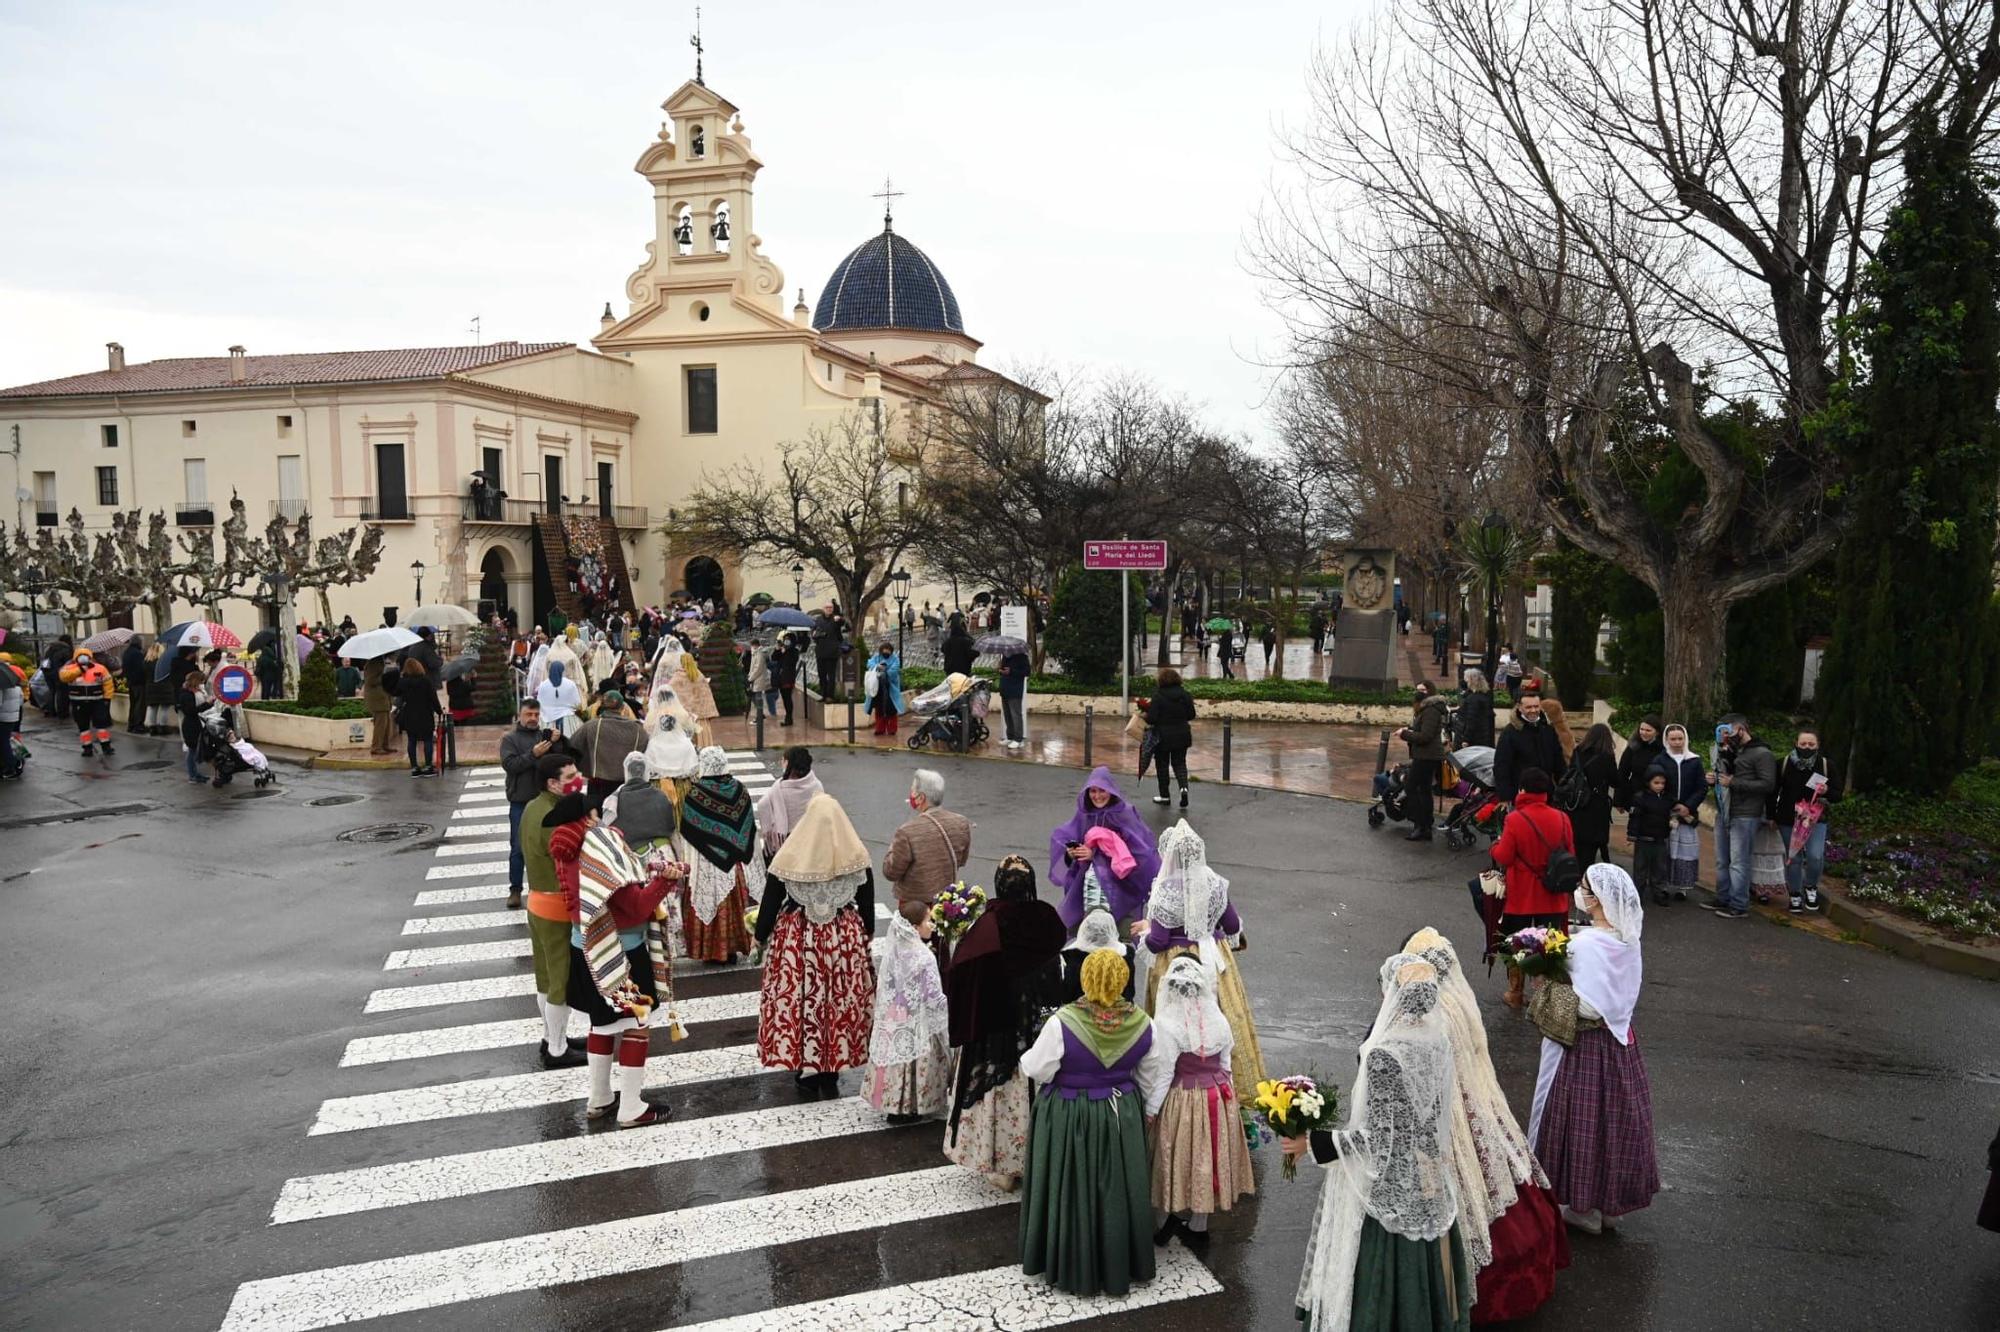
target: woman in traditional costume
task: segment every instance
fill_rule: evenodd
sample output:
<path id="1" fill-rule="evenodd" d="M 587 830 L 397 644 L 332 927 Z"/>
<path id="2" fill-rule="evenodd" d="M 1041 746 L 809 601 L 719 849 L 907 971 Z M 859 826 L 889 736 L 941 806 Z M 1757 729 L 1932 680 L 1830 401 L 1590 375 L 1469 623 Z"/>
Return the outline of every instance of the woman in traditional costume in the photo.
<path id="1" fill-rule="evenodd" d="M 1382 965 L 1384 999 L 1370 1036 L 1361 1048 L 1361 1068 L 1350 1096 L 1347 1126 L 1283 1141 L 1286 1156 L 1309 1155 L 1327 1169 L 1297 1298 L 1298 1313 L 1310 1332 L 1466 1332 L 1474 1288 L 1457 1228 L 1449 1114 L 1456 1094 L 1435 969 L 1421 957 L 1398 953 Z"/>
<path id="2" fill-rule="evenodd" d="M 1210 1213 L 1230 1210 L 1236 1199 L 1255 1192 L 1250 1157 L 1231 1077 L 1232 1029 L 1216 1003 L 1214 974 L 1196 955 L 1183 953 L 1166 968 L 1154 1021 L 1155 1045 L 1164 1073 L 1145 1102 L 1153 1133 L 1152 1197 L 1156 1245 L 1164 1245 L 1176 1231 L 1196 1250 L 1206 1246 Z"/>
<path id="3" fill-rule="evenodd" d="M 792 829 L 803 815 L 812 798 L 824 792 L 820 779 L 812 772 L 813 755 L 806 746 L 794 746 L 784 752 L 781 777 L 759 800 L 756 815 L 767 856 L 775 855 Z"/>
<path id="4" fill-rule="evenodd" d="M 945 1142 L 946 1157 L 1006 1189 L 1017 1187 L 1024 1164 L 1029 1117 L 1029 1086 L 1020 1068 L 1021 1054 L 1034 1043 L 1049 1012 L 1061 1005 L 1060 955 L 1067 934 L 1055 909 L 1037 898 L 1035 872 L 1023 858 L 1009 855 L 995 871 L 992 900 L 956 947 L 946 979 L 951 1044 L 957 1049 L 951 1114 Z"/>
<path id="5" fill-rule="evenodd" d="M 1159 865 L 1153 835 L 1137 811 L 1124 800 L 1107 767 L 1099 766 L 1091 773 L 1077 798 L 1075 815 L 1052 832 L 1050 839 L 1050 871 L 1053 883 L 1062 885 L 1064 894 L 1059 911 L 1066 929 L 1076 929 L 1087 911 L 1104 905 L 1120 923 L 1139 915 Z"/>
<path id="6" fill-rule="evenodd" d="M 1429 961 L 1440 977 L 1441 1008 L 1452 1055 L 1457 1096 L 1451 1112 L 1452 1159 L 1460 1209 L 1459 1227 L 1470 1267 L 1478 1274 L 1472 1322 L 1481 1324 L 1525 1318 L 1553 1294 L 1556 1272 L 1569 1264 L 1569 1243 L 1557 1203 L 1497 1080 L 1477 999 L 1465 978 L 1454 946 L 1433 928 L 1412 935 L 1403 950 Z"/>
<path id="7" fill-rule="evenodd" d="M 705 738 L 707 721 L 720 715 L 711 692 L 694 658 L 677 635 L 669 634 L 663 639 L 656 665 L 655 682 L 664 679 L 669 683 L 676 697 L 691 714 Z"/>
<path id="8" fill-rule="evenodd" d="M 1084 997 L 1047 1019 L 1032 1047 L 1021 1056 L 1020 1069 L 1039 1086 L 1023 1183 L 1019 1240 L 1024 1272 L 1074 1296 L 1121 1295 L 1155 1275 L 1144 1110 L 1169 1075 L 1146 1014 L 1121 996 L 1130 973 L 1125 959 L 1112 950 L 1102 950 L 1090 956 L 1083 969 Z"/>
<path id="9" fill-rule="evenodd" d="M 1215 998 L 1233 1033 L 1232 1066 L 1238 1104 L 1254 1106 L 1257 1084 L 1268 1077 L 1240 968 L 1240 955 L 1229 946 L 1229 940 L 1241 932 L 1241 921 L 1229 897 L 1229 882 L 1207 864 L 1204 842 L 1184 818 L 1160 836 L 1160 867 L 1147 901 L 1144 918 L 1132 927 L 1150 955 L 1146 1001 L 1148 1011 L 1157 1014 L 1160 981 L 1177 957 L 1196 956 L 1215 973 Z"/>
<path id="10" fill-rule="evenodd" d="M 699 752 L 699 773 L 682 800 L 680 833 L 689 850 L 690 875 L 684 895 L 682 916 L 687 955 L 709 964 L 726 964 L 739 954 L 748 955 L 754 945 L 745 919 L 752 901 L 762 896 L 765 869 L 751 797 L 741 782 L 729 774 L 727 754 L 717 746 Z"/>
<path id="11" fill-rule="evenodd" d="M 1082 997 L 1081 969 L 1090 954 L 1101 949 L 1109 948 L 1126 958 L 1129 966 L 1134 960 L 1127 946 L 1119 937 L 1116 923 L 1106 909 L 1099 908 L 1086 914 L 1073 939 L 1061 954 L 1062 980 L 1061 1003 L 1073 1002 Z M 1124 997 L 1129 1000 L 1134 997 L 1134 972 L 1129 972 Z"/>
<path id="12" fill-rule="evenodd" d="M 1644 912 L 1636 886 L 1625 870 L 1609 863 L 1590 866 L 1576 894 L 1578 905 L 1590 914 L 1592 927 L 1575 931 L 1566 950 L 1570 984 L 1550 986 L 1547 998 L 1530 1010 L 1544 1036 L 1528 1135 L 1567 1223 L 1594 1234 L 1622 1215 L 1646 1207 L 1660 1187 L 1648 1077 L 1632 1022 L 1642 981 L 1641 938 Z"/>
<path id="13" fill-rule="evenodd" d="M 824 1097 L 837 1096 L 837 1073 L 866 1064 L 872 1035 L 874 978 L 869 949 L 874 907 L 872 859 L 840 805 L 831 796 L 816 796 L 778 854 L 770 862 L 757 925 L 757 942 L 765 951 L 758 1031 L 759 1057 L 764 1066 L 797 1070 L 800 1091 Z"/>
<path id="14" fill-rule="evenodd" d="M 943 1114 L 949 1106 L 951 1062 L 948 1040 L 948 1003 L 928 937 L 933 927 L 928 908 L 915 901 L 901 903 L 885 937 L 876 943 L 876 985 L 873 1032 L 862 1094 L 865 1101 L 895 1125 Z"/>

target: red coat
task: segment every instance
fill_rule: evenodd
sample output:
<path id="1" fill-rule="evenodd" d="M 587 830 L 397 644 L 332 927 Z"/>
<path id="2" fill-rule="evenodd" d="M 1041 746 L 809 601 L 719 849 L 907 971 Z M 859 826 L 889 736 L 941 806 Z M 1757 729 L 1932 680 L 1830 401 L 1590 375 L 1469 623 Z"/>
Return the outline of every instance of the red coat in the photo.
<path id="1" fill-rule="evenodd" d="M 1506 884 L 1504 911 L 1506 915 L 1529 915 L 1565 913 L 1569 910 L 1569 895 L 1550 892 L 1543 883 L 1551 848 L 1561 847 L 1576 851 L 1569 816 L 1549 804 L 1547 795 L 1521 791 L 1504 823 L 1502 834 L 1490 852 L 1495 865 L 1505 872 Z"/>

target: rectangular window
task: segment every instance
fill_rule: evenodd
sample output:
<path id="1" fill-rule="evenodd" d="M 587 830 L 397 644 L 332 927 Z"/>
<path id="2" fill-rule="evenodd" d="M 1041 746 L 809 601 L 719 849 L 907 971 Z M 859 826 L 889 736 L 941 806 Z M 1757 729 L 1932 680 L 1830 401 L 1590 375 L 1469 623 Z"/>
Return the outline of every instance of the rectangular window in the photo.
<path id="1" fill-rule="evenodd" d="M 409 514 L 404 465 L 404 446 L 400 443 L 375 445 L 377 493 L 372 517 L 380 519 L 408 519 Z"/>
<path id="2" fill-rule="evenodd" d="M 715 367 L 686 367 L 685 372 L 687 434 L 711 434 L 717 432 L 718 411 L 717 374 Z"/>
<path id="3" fill-rule="evenodd" d="M 51 527 L 57 525 L 58 519 L 56 483 L 56 475 L 52 472 L 35 472 L 33 476 L 33 488 L 38 526 Z"/>
<path id="4" fill-rule="evenodd" d="M 600 518 L 610 521 L 613 517 L 614 483 L 613 463 L 600 460 L 597 465 L 598 513 Z"/>
<path id="5" fill-rule="evenodd" d="M 276 432 L 279 438 L 289 438 L 293 425 L 293 417 L 289 414 L 281 414 L 276 417 Z"/>
<path id="6" fill-rule="evenodd" d="M 289 521 L 295 521 L 304 513 L 306 505 L 301 459 L 296 455 L 282 455 L 277 458 L 278 478 L 278 513 Z"/>
<path id="7" fill-rule="evenodd" d="M 118 469 L 114 466 L 100 466 L 96 468 L 98 503 L 105 506 L 115 506 L 119 503 L 118 492 Z"/>
<path id="8" fill-rule="evenodd" d="M 119 442 L 118 426 L 114 424 L 104 424 L 100 426 L 102 446 L 108 448 L 116 448 Z"/>
<path id="9" fill-rule="evenodd" d="M 900 481 L 897 484 L 897 506 L 899 511 L 907 509 L 908 501 L 908 483 Z"/>
<path id="10" fill-rule="evenodd" d="M 191 419 L 182 419 L 181 424 L 183 437 L 194 437 L 197 432 L 196 422 Z"/>
<path id="11" fill-rule="evenodd" d="M 183 461 L 184 479 L 184 499 L 193 504 L 205 504 L 208 499 L 204 458 L 190 458 Z"/>

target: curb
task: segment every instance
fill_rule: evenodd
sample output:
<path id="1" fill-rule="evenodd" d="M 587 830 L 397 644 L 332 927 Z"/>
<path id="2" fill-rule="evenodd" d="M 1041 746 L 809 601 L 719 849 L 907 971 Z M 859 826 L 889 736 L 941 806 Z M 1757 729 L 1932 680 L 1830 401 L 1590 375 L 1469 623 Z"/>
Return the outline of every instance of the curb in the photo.
<path id="1" fill-rule="evenodd" d="M 1821 891 L 1826 894 L 1828 919 L 1873 946 L 1936 969 L 2000 983 L 2000 948 L 1986 948 L 1955 941 L 1931 928 L 1886 911 L 1855 902 L 1841 889 L 1835 889 L 1822 881 Z"/>

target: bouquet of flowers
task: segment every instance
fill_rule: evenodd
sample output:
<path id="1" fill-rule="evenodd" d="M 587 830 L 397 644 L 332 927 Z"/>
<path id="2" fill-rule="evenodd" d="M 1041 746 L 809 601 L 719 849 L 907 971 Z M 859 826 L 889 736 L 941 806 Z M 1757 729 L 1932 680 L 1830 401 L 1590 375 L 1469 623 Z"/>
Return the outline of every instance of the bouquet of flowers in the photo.
<path id="1" fill-rule="evenodd" d="M 744 920 L 746 931 L 754 938 L 759 918 L 759 911 L 757 905 L 752 905 L 745 913 Z"/>
<path id="2" fill-rule="evenodd" d="M 1333 1123 L 1338 1117 L 1338 1093 L 1331 1087 L 1323 1088 L 1312 1075 L 1293 1075 L 1258 1083 L 1254 1111 L 1256 1121 L 1268 1137 L 1299 1138 Z M 1295 1179 L 1296 1161 L 1286 1158 L 1282 1167 L 1284 1178 Z"/>
<path id="3" fill-rule="evenodd" d="M 987 901 L 985 890 L 977 885 L 968 885 L 963 880 L 955 882 L 937 894 L 931 909 L 932 921 L 937 932 L 949 942 L 955 942 L 964 935 L 983 912 Z"/>
<path id="4" fill-rule="evenodd" d="M 1532 927 L 1515 932 L 1500 941 L 1499 950 L 1508 962 L 1528 976 L 1541 977 L 1566 984 L 1569 979 L 1566 960 L 1569 937 L 1559 929 Z"/>

